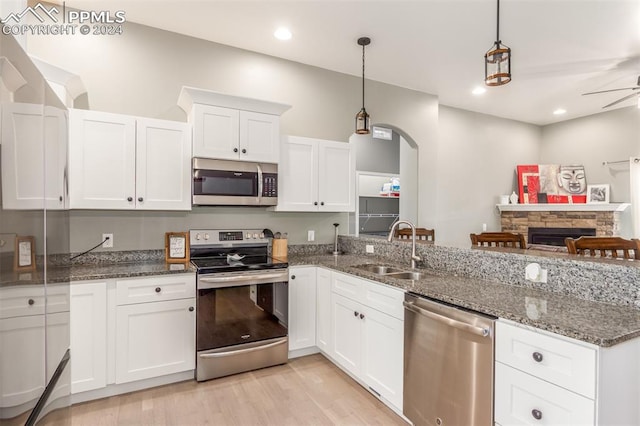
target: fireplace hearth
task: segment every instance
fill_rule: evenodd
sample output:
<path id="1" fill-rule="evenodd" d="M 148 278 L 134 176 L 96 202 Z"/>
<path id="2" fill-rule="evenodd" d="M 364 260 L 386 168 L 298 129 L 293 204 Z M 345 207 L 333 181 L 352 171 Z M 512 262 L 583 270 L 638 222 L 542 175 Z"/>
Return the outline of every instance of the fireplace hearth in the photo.
<path id="1" fill-rule="evenodd" d="M 565 247 L 565 238 L 569 237 L 574 239 L 583 236 L 596 236 L 596 228 L 590 228 L 558 227 L 528 227 L 528 244 L 533 244 L 559 246 Z"/>

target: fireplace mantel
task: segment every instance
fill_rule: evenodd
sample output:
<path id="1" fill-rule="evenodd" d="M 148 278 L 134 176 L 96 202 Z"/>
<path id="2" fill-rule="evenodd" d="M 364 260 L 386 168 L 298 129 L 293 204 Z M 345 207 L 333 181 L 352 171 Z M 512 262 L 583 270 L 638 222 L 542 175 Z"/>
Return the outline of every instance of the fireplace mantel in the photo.
<path id="1" fill-rule="evenodd" d="M 582 203 L 580 204 L 498 204 L 496 206 L 500 212 L 508 211 L 513 212 L 548 212 L 552 211 L 573 212 L 623 212 L 631 205 L 628 203 L 614 203 L 588 204 Z"/>

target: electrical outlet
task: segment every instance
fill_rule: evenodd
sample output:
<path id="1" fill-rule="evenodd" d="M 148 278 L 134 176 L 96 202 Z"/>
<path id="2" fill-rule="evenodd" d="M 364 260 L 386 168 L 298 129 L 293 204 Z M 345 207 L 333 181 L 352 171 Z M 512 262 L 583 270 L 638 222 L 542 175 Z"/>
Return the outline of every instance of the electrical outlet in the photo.
<path id="1" fill-rule="evenodd" d="M 488 224 L 484 223 L 482 225 L 482 231 L 485 232 L 487 231 L 487 225 Z"/>
<path id="2" fill-rule="evenodd" d="M 102 240 L 104 241 L 102 245 L 103 248 L 113 248 L 113 234 L 111 233 L 107 234 L 107 233 L 103 234 L 102 235 Z M 106 240 L 106 241 L 103 240 L 107 239 Z"/>
<path id="3" fill-rule="evenodd" d="M 374 245 L 368 245 L 368 243 L 365 247 L 366 251 L 366 253 L 374 253 Z"/>
<path id="4" fill-rule="evenodd" d="M 308 242 L 311 242 L 315 240 L 315 231 L 313 230 L 308 230 Z"/>

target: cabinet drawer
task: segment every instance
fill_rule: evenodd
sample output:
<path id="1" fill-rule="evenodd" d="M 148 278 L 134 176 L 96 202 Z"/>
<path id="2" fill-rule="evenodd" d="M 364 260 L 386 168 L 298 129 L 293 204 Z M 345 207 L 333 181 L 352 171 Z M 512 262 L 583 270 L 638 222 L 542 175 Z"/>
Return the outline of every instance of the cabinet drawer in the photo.
<path id="1" fill-rule="evenodd" d="M 576 343 L 529 330 L 502 322 L 496 322 L 496 360 L 542 379 L 578 393 L 588 398 L 595 399 L 596 367 L 596 350 Z"/>
<path id="2" fill-rule="evenodd" d="M 0 318 L 10 318 L 22 316 L 44 314 L 45 294 L 45 288 L 43 284 L 38 286 L 26 286 L 12 287 L 0 289 Z"/>
<path id="3" fill-rule="evenodd" d="M 148 302 L 162 301 L 195 297 L 195 275 L 189 274 L 181 274 L 177 275 L 169 275 L 157 277 L 136 279 L 120 280 L 116 281 L 117 293 L 117 305 L 123 305 Z"/>
<path id="4" fill-rule="evenodd" d="M 404 291 L 386 286 L 387 285 L 370 282 L 364 282 L 364 298 L 363 303 L 369 307 L 377 310 L 401 320 L 404 320 L 404 310 L 403 306 L 404 296 Z"/>
<path id="5" fill-rule="evenodd" d="M 334 272 L 332 272 L 332 291 L 343 296 L 359 302 L 363 301 L 364 291 L 364 286 L 365 282 L 363 279 L 345 274 Z"/>
<path id="6" fill-rule="evenodd" d="M 495 377 L 495 422 L 501 424 L 510 425 L 593 425 L 595 418 L 595 406 L 594 401 L 539 379 L 498 362 L 496 366 Z"/>

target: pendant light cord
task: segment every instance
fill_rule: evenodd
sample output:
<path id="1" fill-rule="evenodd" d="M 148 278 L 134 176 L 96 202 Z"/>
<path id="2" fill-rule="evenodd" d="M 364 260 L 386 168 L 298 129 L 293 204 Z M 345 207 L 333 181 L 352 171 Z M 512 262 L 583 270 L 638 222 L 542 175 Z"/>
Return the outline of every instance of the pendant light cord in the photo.
<path id="1" fill-rule="evenodd" d="M 499 31 L 500 13 L 500 0 L 497 0 L 497 19 L 496 34 L 496 38 L 498 45 L 500 42 Z"/>
<path id="2" fill-rule="evenodd" d="M 364 110 L 365 106 L 365 46 L 363 43 L 362 50 L 362 107 Z"/>

